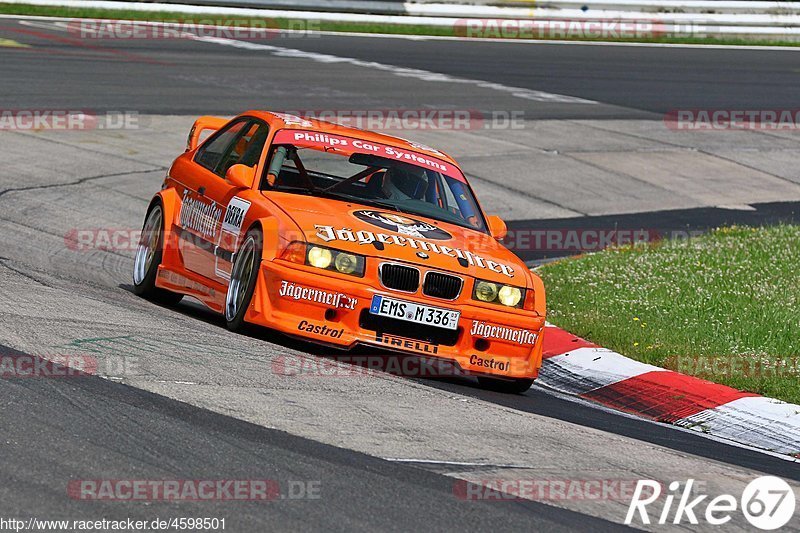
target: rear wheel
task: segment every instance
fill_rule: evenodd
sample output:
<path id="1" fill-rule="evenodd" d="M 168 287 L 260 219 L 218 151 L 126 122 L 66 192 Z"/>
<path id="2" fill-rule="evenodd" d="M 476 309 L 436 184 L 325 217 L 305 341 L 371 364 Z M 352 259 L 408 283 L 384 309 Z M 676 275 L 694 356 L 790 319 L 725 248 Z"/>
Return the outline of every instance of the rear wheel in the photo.
<path id="1" fill-rule="evenodd" d="M 521 394 L 527 391 L 532 385 L 534 381 L 533 379 L 524 379 L 506 380 L 484 377 L 478 377 L 479 384 L 484 388 L 493 391 L 511 394 Z"/>
<path id="2" fill-rule="evenodd" d="M 183 295 L 165 290 L 155 286 L 155 282 L 163 254 L 164 234 L 163 229 L 164 221 L 162 205 L 158 203 L 151 208 L 145 220 L 139 244 L 135 257 L 133 276 L 133 289 L 134 293 L 145 298 L 167 305 L 175 305 L 182 299 Z"/>
<path id="3" fill-rule="evenodd" d="M 236 254 L 232 268 L 230 282 L 226 296 L 225 309 L 225 316 L 228 328 L 233 331 L 238 331 L 243 329 L 245 325 L 244 317 L 251 302 L 259 272 L 262 254 L 263 241 L 262 232 L 257 228 L 253 228 L 247 233 L 243 242 Z"/>

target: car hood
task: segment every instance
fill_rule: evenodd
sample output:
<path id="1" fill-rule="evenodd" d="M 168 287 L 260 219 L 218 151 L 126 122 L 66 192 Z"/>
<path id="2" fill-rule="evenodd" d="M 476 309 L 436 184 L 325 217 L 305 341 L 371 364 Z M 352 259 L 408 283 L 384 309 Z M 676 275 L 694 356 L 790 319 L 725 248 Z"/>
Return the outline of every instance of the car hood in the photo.
<path id="1" fill-rule="evenodd" d="M 291 217 L 300 229 L 306 241 L 367 256 L 412 263 L 422 267 L 439 269 L 486 280 L 527 287 L 526 266 L 516 256 L 487 234 L 460 226 L 439 221 L 417 214 L 406 214 L 352 202 L 272 191 L 265 194 Z"/>

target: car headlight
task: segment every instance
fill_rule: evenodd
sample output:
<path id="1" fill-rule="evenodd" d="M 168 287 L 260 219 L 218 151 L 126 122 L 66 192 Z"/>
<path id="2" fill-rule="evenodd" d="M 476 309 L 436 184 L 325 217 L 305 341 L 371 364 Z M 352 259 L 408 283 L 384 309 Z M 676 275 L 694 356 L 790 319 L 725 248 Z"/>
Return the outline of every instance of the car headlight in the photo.
<path id="1" fill-rule="evenodd" d="M 498 295 L 499 289 L 498 285 L 494 283 L 483 281 L 476 281 L 474 294 L 476 299 L 486 302 L 491 302 L 495 301 Z"/>
<path id="2" fill-rule="evenodd" d="M 522 292 L 519 288 L 510 286 L 504 286 L 499 290 L 498 297 L 499 301 L 504 305 L 511 307 L 516 307 L 520 302 L 522 298 Z"/>
<path id="3" fill-rule="evenodd" d="M 334 262 L 334 265 L 337 271 L 346 274 L 351 274 L 357 270 L 358 266 L 358 257 L 352 254 L 339 252 Z"/>
<path id="4" fill-rule="evenodd" d="M 306 264 L 317 268 L 329 270 L 345 274 L 363 277 L 365 269 L 365 257 L 360 255 L 320 246 L 313 245 L 308 247 L 306 254 Z"/>
<path id="5" fill-rule="evenodd" d="M 481 280 L 476 280 L 474 287 L 473 294 L 473 299 L 484 302 L 500 304 L 509 307 L 521 307 L 524 299 L 525 290 L 517 287 Z"/>
<path id="6" fill-rule="evenodd" d="M 307 263 L 317 268 L 326 269 L 330 266 L 333 260 L 333 255 L 330 249 L 314 246 L 313 246 L 308 249 L 307 256 Z"/>

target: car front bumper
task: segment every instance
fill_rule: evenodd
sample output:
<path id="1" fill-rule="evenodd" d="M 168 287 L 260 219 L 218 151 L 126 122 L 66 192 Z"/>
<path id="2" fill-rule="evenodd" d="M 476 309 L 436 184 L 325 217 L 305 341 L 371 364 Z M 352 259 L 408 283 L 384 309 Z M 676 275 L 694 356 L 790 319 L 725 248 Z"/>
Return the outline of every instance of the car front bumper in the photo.
<path id="1" fill-rule="evenodd" d="M 327 276 L 310 267 L 277 260 L 262 262 L 259 278 L 246 318 L 250 322 L 313 341 L 344 348 L 351 348 L 358 344 L 368 345 L 427 357 L 442 358 L 456 363 L 463 372 L 509 379 L 533 379 L 537 377 L 542 357 L 542 341 L 545 319 L 534 312 L 500 307 L 493 309 L 460 301 L 446 301 L 372 286 L 369 279 L 344 276 Z M 368 312 L 373 296 L 377 294 L 410 302 L 461 311 L 456 331 L 376 316 Z"/>

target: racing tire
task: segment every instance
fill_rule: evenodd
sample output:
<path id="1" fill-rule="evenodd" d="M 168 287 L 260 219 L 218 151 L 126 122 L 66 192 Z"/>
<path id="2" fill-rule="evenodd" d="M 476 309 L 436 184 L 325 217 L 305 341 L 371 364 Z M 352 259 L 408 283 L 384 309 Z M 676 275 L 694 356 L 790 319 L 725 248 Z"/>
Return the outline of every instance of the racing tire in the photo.
<path id="1" fill-rule="evenodd" d="M 261 230 L 256 227 L 248 231 L 240 247 L 235 256 L 231 271 L 231 276 L 225 302 L 225 318 L 228 329 L 232 331 L 242 331 L 247 327 L 244 318 L 250 305 L 259 273 L 263 247 L 263 235 Z"/>
<path id="2" fill-rule="evenodd" d="M 524 379 L 506 380 L 484 377 L 478 377 L 478 381 L 482 388 L 498 392 L 510 394 L 521 394 L 527 391 L 532 385 L 534 381 L 533 379 Z"/>
<path id="3" fill-rule="evenodd" d="M 155 282 L 158 272 L 158 268 L 162 261 L 164 241 L 164 226 L 163 207 L 159 201 L 149 210 L 144 223 L 140 240 L 135 256 L 133 276 L 133 292 L 146 299 L 165 305 L 174 305 L 181 301 L 184 295 L 156 287 Z"/>

